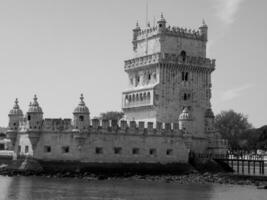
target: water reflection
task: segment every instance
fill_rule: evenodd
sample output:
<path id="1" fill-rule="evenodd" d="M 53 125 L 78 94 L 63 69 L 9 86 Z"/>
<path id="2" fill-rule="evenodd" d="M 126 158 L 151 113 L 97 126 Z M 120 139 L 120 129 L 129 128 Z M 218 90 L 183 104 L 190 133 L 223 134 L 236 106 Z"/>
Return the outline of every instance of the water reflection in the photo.
<path id="1" fill-rule="evenodd" d="M 204 185 L 196 184 L 184 185 L 161 182 L 120 180 L 88 181 L 79 179 L 63 178 L 22 177 L 4 177 L 0 176 L 0 184 L 1 200 L 50 200 L 54 199 L 59 200 L 63 199 L 66 200 L 101 200 L 148 200 L 171 200 L 175 199 L 184 200 L 212 200 L 233 199 L 237 200 L 242 199 L 253 199 L 257 200 L 264 199 L 264 191 L 260 191 L 252 186 L 245 186 L 213 185 Z"/>

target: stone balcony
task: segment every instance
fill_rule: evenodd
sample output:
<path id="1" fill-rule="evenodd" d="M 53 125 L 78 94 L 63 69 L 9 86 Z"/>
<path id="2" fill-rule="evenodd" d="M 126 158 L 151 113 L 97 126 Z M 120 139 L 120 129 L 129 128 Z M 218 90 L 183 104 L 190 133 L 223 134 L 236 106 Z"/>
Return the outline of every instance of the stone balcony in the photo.
<path id="1" fill-rule="evenodd" d="M 215 60 L 213 59 L 198 57 L 188 56 L 184 57 L 180 55 L 174 54 L 160 53 L 156 53 L 154 54 L 148 55 L 128 60 L 125 61 L 124 69 L 127 71 L 141 67 L 142 67 L 154 64 L 163 64 L 167 63 L 172 64 L 187 65 L 193 67 L 204 68 L 212 70 L 216 69 L 215 68 Z"/>
<path id="2" fill-rule="evenodd" d="M 153 106 L 153 101 L 154 103 L 153 97 L 154 99 L 154 94 L 153 89 L 149 89 L 145 90 L 124 92 L 123 94 L 123 98 L 122 107 L 124 109 L 138 107 L 149 106 Z"/>

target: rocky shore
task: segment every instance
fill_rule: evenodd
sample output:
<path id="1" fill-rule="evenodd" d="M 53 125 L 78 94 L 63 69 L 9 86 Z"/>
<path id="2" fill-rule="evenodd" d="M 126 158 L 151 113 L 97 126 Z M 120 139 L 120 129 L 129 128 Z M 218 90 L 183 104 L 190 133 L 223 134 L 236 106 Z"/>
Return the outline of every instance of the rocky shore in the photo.
<path id="1" fill-rule="evenodd" d="M 230 173 L 211 173 L 207 172 L 203 173 L 200 173 L 196 171 L 193 171 L 189 173 L 181 175 L 149 175 L 123 174 L 94 174 L 86 172 L 67 172 L 69 171 L 61 172 L 52 172 L 38 171 L 10 169 L 6 168 L 3 165 L 0 169 L 0 175 L 5 176 L 37 176 L 51 178 L 77 178 L 90 181 L 99 180 L 114 180 L 118 179 L 125 180 L 139 180 L 152 181 L 172 183 L 185 184 L 206 184 L 210 183 L 225 184 L 248 185 L 257 185 L 255 186 L 263 185 L 267 185 L 267 179 L 259 179 L 255 177 L 251 177 L 235 176 Z"/>

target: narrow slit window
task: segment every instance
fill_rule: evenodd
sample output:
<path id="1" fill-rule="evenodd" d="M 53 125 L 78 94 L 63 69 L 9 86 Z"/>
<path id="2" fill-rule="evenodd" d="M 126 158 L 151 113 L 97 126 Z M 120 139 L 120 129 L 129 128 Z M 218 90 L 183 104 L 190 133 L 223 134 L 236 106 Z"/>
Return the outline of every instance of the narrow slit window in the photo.
<path id="1" fill-rule="evenodd" d="M 96 147 L 95 149 L 95 153 L 98 154 L 103 154 L 103 148 L 101 147 Z"/>
<path id="2" fill-rule="evenodd" d="M 171 156 L 169 155 L 173 155 L 173 149 L 167 149 L 166 151 L 166 155 Z"/>
<path id="3" fill-rule="evenodd" d="M 140 153 L 140 149 L 138 148 L 133 148 L 132 151 L 133 156 L 134 155 L 138 155 Z"/>
<path id="4" fill-rule="evenodd" d="M 121 154 L 122 150 L 122 148 L 120 147 L 115 147 L 114 150 L 114 154 Z"/>
<path id="5" fill-rule="evenodd" d="M 63 146 L 62 149 L 62 153 L 69 153 L 69 146 Z"/>
<path id="6" fill-rule="evenodd" d="M 149 150 L 149 154 L 153 156 L 156 156 L 157 151 L 155 151 L 157 150 L 153 148 Z"/>

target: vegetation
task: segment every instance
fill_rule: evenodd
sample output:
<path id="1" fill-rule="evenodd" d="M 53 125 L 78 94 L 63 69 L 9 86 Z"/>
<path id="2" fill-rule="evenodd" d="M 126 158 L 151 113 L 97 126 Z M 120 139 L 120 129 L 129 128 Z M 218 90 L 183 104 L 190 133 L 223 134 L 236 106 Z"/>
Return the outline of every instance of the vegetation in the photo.
<path id="1" fill-rule="evenodd" d="M 8 128 L 0 127 L 0 133 L 6 133 L 7 129 Z"/>
<path id="2" fill-rule="evenodd" d="M 238 113 L 232 110 L 227 111 L 223 111 L 215 116 L 215 125 L 217 129 L 221 134 L 223 138 L 228 140 L 229 144 L 230 150 L 235 151 L 240 151 L 240 150 L 249 152 L 254 151 L 258 149 L 267 150 L 267 125 L 257 129 L 253 128 L 251 123 L 249 123 L 247 116 L 241 113 Z"/>
<path id="3" fill-rule="evenodd" d="M 99 119 L 110 120 L 118 120 L 118 121 L 123 118 L 124 114 L 123 112 L 113 111 L 108 111 L 110 112 L 101 113 Z"/>

